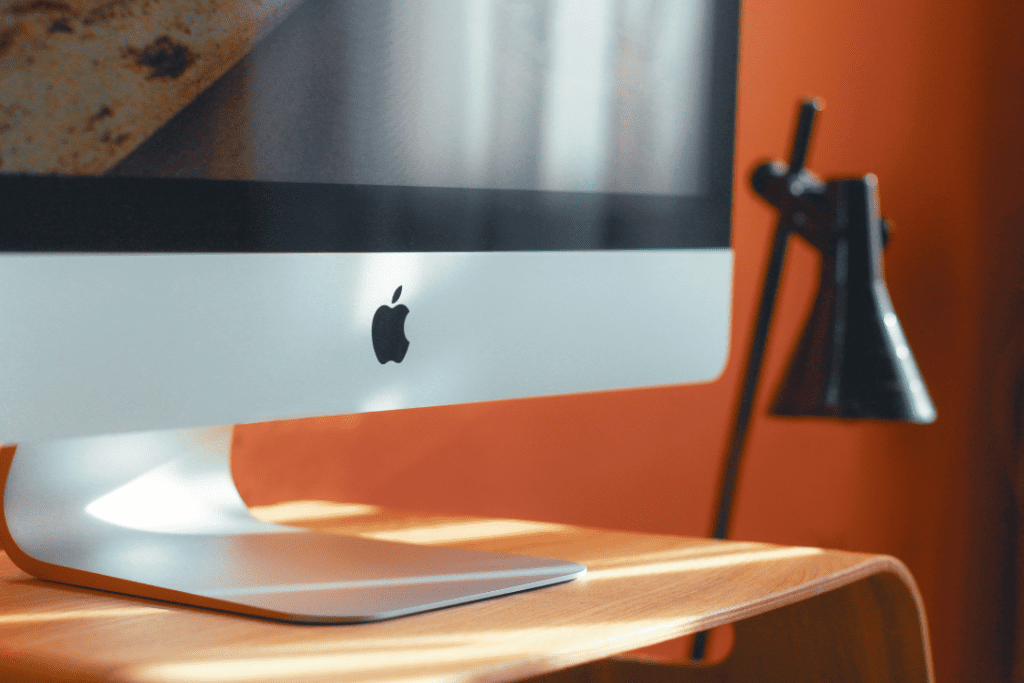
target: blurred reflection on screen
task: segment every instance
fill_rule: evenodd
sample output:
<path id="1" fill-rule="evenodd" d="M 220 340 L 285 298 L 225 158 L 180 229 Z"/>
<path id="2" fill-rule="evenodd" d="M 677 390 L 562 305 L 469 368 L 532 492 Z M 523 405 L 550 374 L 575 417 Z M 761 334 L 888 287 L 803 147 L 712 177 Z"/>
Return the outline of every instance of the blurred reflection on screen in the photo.
<path id="1" fill-rule="evenodd" d="M 216 146 L 176 144 L 176 149 L 138 153 L 118 170 L 121 174 L 199 176 L 330 183 L 687 195 L 704 195 L 708 182 L 706 161 L 711 58 L 712 0 L 333 0 L 306 3 L 211 90 L 201 124 Z"/>

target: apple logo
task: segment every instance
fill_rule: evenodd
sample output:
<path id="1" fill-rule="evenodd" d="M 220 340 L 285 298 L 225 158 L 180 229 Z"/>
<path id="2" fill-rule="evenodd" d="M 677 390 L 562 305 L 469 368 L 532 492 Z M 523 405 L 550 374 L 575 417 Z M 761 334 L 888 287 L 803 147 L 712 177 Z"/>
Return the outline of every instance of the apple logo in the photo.
<path id="1" fill-rule="evenodd" d="M 380 363 L 384 364 L 390 361 L 401 363 L 407 352 L 410 343 L 406 337 L 404 327 L 409 308 L 403 304 L 393 307 L 382 305 L 376 311 L 372 321 L 371 334 L 372 342 L 375 354 Z M 395 290 L 392 299 L 392 304 L 397 302 L 402 292 L 402 285 Z"/>

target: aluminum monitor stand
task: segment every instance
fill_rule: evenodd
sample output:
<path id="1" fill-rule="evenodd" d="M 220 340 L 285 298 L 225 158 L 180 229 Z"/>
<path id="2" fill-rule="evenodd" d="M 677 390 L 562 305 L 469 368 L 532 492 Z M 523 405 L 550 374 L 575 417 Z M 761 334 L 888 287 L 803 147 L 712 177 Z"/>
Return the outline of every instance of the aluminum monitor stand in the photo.
<path id="1" fill-rule="evenodd" d="M 444 547 L 436 547 L 322 533 L 264 522 L 252 516 L 236 491 L 229 469 L 232 428 L 220 427 L 79 438 L 3 447 L 0 451 L 0 482 L 4 482 L 0 521 L 0 541 L 13 562 L 23 571 L 42 579 L 178 603 L 300 623 L 343 623 L 381 620 L 569 581 L 586 573 L 585 566 L 564 561 Z"/>

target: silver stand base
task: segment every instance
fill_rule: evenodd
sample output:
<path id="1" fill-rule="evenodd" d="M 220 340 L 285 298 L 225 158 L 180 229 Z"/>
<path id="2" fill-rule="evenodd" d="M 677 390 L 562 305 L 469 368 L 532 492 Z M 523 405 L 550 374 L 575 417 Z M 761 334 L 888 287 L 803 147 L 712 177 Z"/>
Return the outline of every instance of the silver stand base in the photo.
<path id="1" fill-rule="evenodd" d="M 582 565 L 556 560 L 327 534 L 264 522 L 252 516 L 237 493 L 229 469 L 231 426 L 71 439 L 45 443 L 23 443 L 0 450 L 0 481 L 4 482 L 0 521 L 0 544 L 19 568 L 38 578 L 184 604 L 300 623 L 335 623 L 377 621 L 568 581 L 587 573 Z"/>

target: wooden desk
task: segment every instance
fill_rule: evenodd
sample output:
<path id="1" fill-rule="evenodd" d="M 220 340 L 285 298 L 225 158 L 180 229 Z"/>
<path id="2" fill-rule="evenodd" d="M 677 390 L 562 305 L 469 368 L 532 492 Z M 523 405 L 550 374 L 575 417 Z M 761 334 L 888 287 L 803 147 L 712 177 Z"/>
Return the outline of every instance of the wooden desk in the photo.
<path id="1" fill-rule="evenodd" d="M 40 581 L 21 573 L 0 553 L 0 681 L 265 682 L 344 681 L 508 681 L 547 674 L 542 681 L 790 681 L 833 680 L 926 682 L 932 680 L 927 634 L 920 598 L 907 568 L 891 557 L 812 549 L 595 530 L 543 523 L 405 514 L 367 506 L 318 503 L 292 503 L 253 510 L 265 519 L 323 530 L 567 559 L 588 565 L 589 576 L 567 584 L 385 622 L 355 625 L 315 626 L 290 625 L 126 597 Z M 730 656 L 720 665 L 697 667 L 608 658 L 618 653 L 735 621 L 736 643 Z"/>

